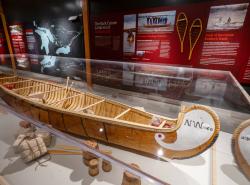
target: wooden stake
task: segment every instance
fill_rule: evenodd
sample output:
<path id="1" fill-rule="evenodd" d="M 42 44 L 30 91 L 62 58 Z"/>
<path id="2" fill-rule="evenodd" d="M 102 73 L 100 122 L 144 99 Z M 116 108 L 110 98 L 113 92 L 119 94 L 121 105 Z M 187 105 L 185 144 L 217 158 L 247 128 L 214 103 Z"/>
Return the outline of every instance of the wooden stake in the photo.
<path id="1" fill-rule="evenodd" d="M 13 51 L 11 43 L 9 34 L 7 25 L 5 16 L 3 10 L 2 3 L 0 3 L 0 12 L 1 20 L 3 25 L 5 36 L 6 39 L 9 52 L 12 64 L 13 74 L 16 75 L 16 66 L 15 59 L 13 55 Z"/>
<path id="2" fill-rule="evenodd" d="M 69 77 L 67 77 L 66 88 L 67 89 L 68 89 L 69 79 Z"/>
<path id="3" fill-rule="evenodd" d="M 212 163 L 212 169 L 211 167 L 212 173 L 211 172 L 212 177 L 212 185 L 217 185 L 217 172 L 216 157 L 216 144 L 214 144 L 211 149 L 212 151 L 212 159 L 211 157 Z"/>
<path id="4" fill-rule="evenodd" d="M 19 126 L 26 129 L 31 127 L 31 123 L 30 123 L 26 121 L 20 121 L 19 124 Z"/>
<path id="5" fill-rule="evenodd" d="M 91 161 L 90 159 L 89 166 L 89 175 L 92 176 L 97 176 L 99 173 L 99 164 L 98 159 L 92 159 Z"/>
<path id="6" fill-rule="evenodd" d="M 141 181 L 140 177 L 138 177 L 134 175 L 127 171 L 125 171 L 123 175 L 123 178 L 122 185 L 141 185 Z M 136 168 L 140 169 L 138 165 L 133 163 L 132 162 L 131 166 Z"/>
<path id="7" fill-rule="evenodd" d="M 9 184 L 3 176 L 0 176 L 0 185 L 9 185 Z"/>
<path id="8" fill-rule="evenodd" d="M 104 159 L 102 161 L 102 170 L 105 172 L 110 172 L 112 170 L 112 166 L 111 162 Z M 102 150 L 101 152 L 107 155 L 111 156 L 112 152 L 111 150 Z"/>
<path id="9" fill-rule="evenodd" d="M 85 151 L 82 152 L 84 164 L 87 166 L 89 166 L 89 164 L 92 159 L 97 159 L 97 156 L 89 152 Z M 99 149 L 99 147 L 97 143 L 98 142 L 92 141 L 85 141 L 84 143 L 90 147 L 94 149 Z"/>
<path id="10" fill-rule="evenodd" d="M 91 57 L 90 48 L 90 42 L 89 25 L 89 0 L 82 0 L 82 6 L 83 20 L 84 38 L 85 51 L 86 67 L 86 78 L 88 87 L 92 87 L 91 70 L 91 66 L 90 61 Z"/>

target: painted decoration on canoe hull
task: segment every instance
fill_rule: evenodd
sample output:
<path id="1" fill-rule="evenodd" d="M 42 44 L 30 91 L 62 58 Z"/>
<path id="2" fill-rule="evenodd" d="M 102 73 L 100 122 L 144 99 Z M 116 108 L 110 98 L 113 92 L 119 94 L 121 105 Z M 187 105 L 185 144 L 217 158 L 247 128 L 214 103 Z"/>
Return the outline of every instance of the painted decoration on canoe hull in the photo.
<path id="1" fill-rule="evenodd" d="M 189 157 L 196 155 L 198 151 L 203 151 L 207 149 L 216 139 L 220 128 L 219 121 L 218 117 L 213 111 L 205 109 L 204 106 L 198 106 L 196 105 L 191 108 L 187 108 L 185 111 L 186 113 L 183 120 L 180 128 L 176 132 L 176 140 L 171 143 L 164 143 L 165 136 L 161 133 L 155 134 L 155 139 L 160 146 L 172 152 L 173 154 L 172 158 L 177 158 L 185 155 Z"/>

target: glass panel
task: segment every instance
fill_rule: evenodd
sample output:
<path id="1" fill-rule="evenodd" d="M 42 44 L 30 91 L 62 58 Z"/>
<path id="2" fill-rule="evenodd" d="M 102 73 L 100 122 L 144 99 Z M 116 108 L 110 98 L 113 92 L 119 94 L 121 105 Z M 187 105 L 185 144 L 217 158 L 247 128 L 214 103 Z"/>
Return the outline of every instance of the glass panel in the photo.
<path id="1" fill-rule="evenodd" d="M 84 70 L 81 74 L 79 68 L 73 67 L 58 73 L 46 73 L 56 75 L 53 76 L 18 70 L 18 76 L 11 76 L 11 68 L 0 66 L 0 96 L 14 111 L 10 110 L 7 105 L 3 104 L 8 114 L 1 115 L 0 123 L 0 145 L 7 150 L 1 150 L 1 161 L 0 170 L 4 177 L 13 184 L 17 184 L 25 173 L 34 174 L 34 182 L 43 182 L 40 177 L 47 177 L 53 174 L 55 182 L 61 182 L 62 178 L 70 183 L 102 184 L 121 184 L 124 170 L 126 170 L 141 177 L 142 184 L 209 184 L 213 183 L 224 184 L 248 184 L 248 180 L 238 168 L 232 150 L 231 145 L 233 138 L 232 134 L 242 121 L 249 119 L 250 112 L 249 97 L 240 85 L 229 72 L 196 69 L 152 64 L 94 60 L 76 59 L 56 57 L 57 63 L 69 61 L 86 66 L 90 61 L 93 86 L 89 87 L 85 80 L 85 75 L 89 75 Z M 39 168 L 39 176 L 32 172 L 34 168 L 34 162 L 26 166 L 20 160 L 12 164 L 8 162 L 19 155 L 14 154 L 8 155 L 9 148 L 14 141 L 14 136 L 20 120 L 16 116 L 28 121 L 52 133 L 58 142 L 52 146 L 65 145 L 69 147 L 77 147 L 78 155 L 60 155 L 52 158 L 47 169 Z M 186 122 L 178 126 L 178 121 L 182 116 L 182 106 L 188 107 L 194 104 L 210 106 L 220 118 L 221 128 L 218 138 L 212 149 L 202 151 L 188 159 L 170 159 L 165 156 L 171 157 L 171 152 L 165 151 L 164 147 L 178 147 L 170 144 L 179 143 L 179 147 L 189 147 L 188 140 L 183 139 L 180 133 L 191 138 L 191 144 L 198 142 L 203 133 L 215 128 L 206 123 L 199 122 L 193 123 L 185 117 Z M 96 155 L 109 161 L 113 164 L 113 171 L 109 173 L 103 173 L 95 178 L 88 177 L 88 168 L 78 161 L 82 161 L 81 150 L 88 150 Z M 107 149 L 112 151 L 112 157 L 105 155 L 99 150 L 94 150 L 86 146 L 83 142 L 87 138 L 95 139 L 102 150 Z M 141 171 L 134 169 L 126 164 L 135 163 L 140 166 Z M 174 151 L 172 155 L 177 157 L 182 151 Z M 189 130 L 189 125 L 202 131 Z M 147 134 L 136 127 L 147 129 Z M 170 132 L 172 128 L 177 128 L 177 132 Z M 150 150 L 152 155 L 148 155 Z M 15 98 L 10 97 L 14 94 Z"/>

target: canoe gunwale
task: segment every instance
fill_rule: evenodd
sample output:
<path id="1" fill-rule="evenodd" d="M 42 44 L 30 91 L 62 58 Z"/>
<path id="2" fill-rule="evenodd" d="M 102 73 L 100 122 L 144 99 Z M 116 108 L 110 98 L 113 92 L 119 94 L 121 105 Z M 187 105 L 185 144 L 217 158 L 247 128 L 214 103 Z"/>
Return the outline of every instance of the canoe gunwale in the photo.
<path id="1" fill-rule="evenodd" d="M 4 85 L 6 84 L 10 85 L 8 84 L 14 84 L 28 82 L 33 80 L 29 79 L 28 80 L 24 80 L 15 82 L 7 82 L 3 83 Z"/>
<path id="2" fill-rule="evenodd" d="M 1 77 L 0 80 L 1 80 L 4 79 L 2 80 L 7 79 L 11 79 L 19 76 L 8 76 L 6 77 Z"/>
<path id="3" fill-rule="evenodd" d="M 76 110 L 73 111 L 78 112 L 79 112 L 79 113 L 84 111 L 90 108 L 99 104 L 103 102 L 105 102 L 106 99 L 105 98 L 92 104 L 84 107 L 80 109 Z"/>
<path id="4" fill-rule="evenodd" d="M 47 105 L 48 104 L 43 104 L 39 102 L 35 102 L 23 96 L 16 93 L 12 90 L 7 89 L 7 88 L 2 85 L 0 85 L 0 87 L 4 92 L 8 94 L 24 101 L 32 105 L 33 106 L 40 108 L 44 110 L 49 110 L 57 112 L 74 116 L 80 117 L 84 119 L 85 118 L 110 124 L 114 125 L 118 125 L 148 131 L 165 133 L 174 132 L 181 126 L 182 121 L 178 121 L 178 119 L 174 119 L 160 116 L 160 117 L 173 122 L 177 122 L 176 126 L 172 128 L 159 128 L 148 125 L 122 120 L 111 118 L 95 115 L 88 114 L 83 112 L 79 113 L 71 110 L 71 111 Z M 144 112 L 139 110 L 123 104 L 125 106 L 126 106 L 132 110 L 133 110 L 141 112 Z M 83 92 L 75 90 L 75 92 L 78 92 L 84 94 Z M 89 94 L 93 95 L 90 93 L 89 93 Z M 113 102 L 112 99 L 111 102 Z"/>

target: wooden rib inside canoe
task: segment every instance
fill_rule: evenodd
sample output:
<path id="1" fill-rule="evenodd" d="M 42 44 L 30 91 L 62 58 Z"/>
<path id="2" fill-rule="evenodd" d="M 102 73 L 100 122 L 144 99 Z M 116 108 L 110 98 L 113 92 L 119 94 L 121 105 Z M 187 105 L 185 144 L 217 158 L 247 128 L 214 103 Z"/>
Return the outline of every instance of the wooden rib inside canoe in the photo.
<path id="1" fill-rule="evenodd" d="M 203 27 L 202 29 L 202 22 L 200 18 L 198 18 L 193 21 L 189 31 L 189 41 L 190 49 L 189 56 L 189 60 L 191 60 L 192 54 L 195 47 L 196 46 L 199 39 L 201 35 Z"/>
<path id="2" fill-rule="evenodd" d="M 133 108 L 133 107 L 110 100 L 87 92 L 82 92 L 67 86 L 32 79 L 17 77 L 4 77 L 0 79 L 0 89 L 3 100 L 19 113 L 24 114 L 42 122 L 51 124 L 55 128 L 68 133 L 83 137 L 87 137 L 103 141 L 110 144 L 117 145 L 141 152 L 156 156 L 159 150 L 163 150 L 163 157 L 176 158 L 180 159 L 194 156 L 208 148 L 215 140 L 220 128 L 219 122 L 211 111 L 203 106 L 197 106 L 192 109 L 183 109 L 179 114 L 177 119 L 174 119 L 153 114 Z M 212 116 L 210 123 L 212 128 L 209 133 L 201 142 L 192 142 L 193 138 L 191 133 L 193 132 L 192 128 L 189 130 L 184 122 L 187 118 L 185 116 L 194 110 L 202 111 Z M 181 142 L 180 140 L 188 140 L 191 144 L 192 148 L 187 148 L 183 146 L 183 150 L 175 146 L 175 142 Z M 185 134 L 179 133 L 180 130 L 185 130 Z M 183 135 L 186 137 L 179 137 Z M 194 144 L 199 143 L 199 145 Z"/>
<path id="3" fill-rule="evenodd" d="M 183 47 L 185 38 L 188 25 L 188 20 L 186 14 L 184 12 L 180 12 L 182 13 L 179 13 L 177 18 L 176 25 L 177 31 L 181 46 L 181 53 L 183 53 Z"/>

